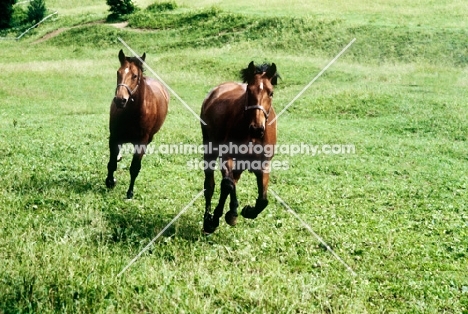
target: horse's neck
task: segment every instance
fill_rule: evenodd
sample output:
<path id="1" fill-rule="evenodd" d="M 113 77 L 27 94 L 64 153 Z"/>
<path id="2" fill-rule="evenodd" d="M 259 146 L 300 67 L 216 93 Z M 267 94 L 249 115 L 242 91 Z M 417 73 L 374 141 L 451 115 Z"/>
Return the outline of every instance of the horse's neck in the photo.
<path id="1" fill-rule="evenodd" d="M 139 85 L 134 97 L 134 107 L 133 105 L 134 110 L 138 111 L 139 110 L 144 106 L 144 101 L 146 90 L 146 81 L 144 76 L 143 76 L 140 81 Z"/>
<path id="2" fill-rule="evenodd" d="M 235 136 L 243 137 L 245 132 L 246 135 L 250 122 L 246 115 L 244 104 L 242 104 L 242 108 L 233 116 L 228 120 L 230 120 L 228 123 L 228 128 L 231 129 L 232 134 Z"/>

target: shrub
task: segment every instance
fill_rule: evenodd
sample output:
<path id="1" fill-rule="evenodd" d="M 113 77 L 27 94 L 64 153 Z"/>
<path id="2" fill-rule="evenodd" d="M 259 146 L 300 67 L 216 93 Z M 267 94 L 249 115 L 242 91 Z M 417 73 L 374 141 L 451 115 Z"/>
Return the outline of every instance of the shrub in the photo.
<path id="1" fill-rule="evenodd" d="M 46 11 L 45 1 L 43 0 L 32 0 L 29 4 L 27 10 L 27 12 L 28 22 L 35 23 L 39 22 L 40 21 L 45 17 Z"/>
<path id="2" fill-rule="evenodd" d="M 176 3 L 174 2 L 164 2 L 160 3 L 154 3 L 150 5 L 146 8 L 147 11 L 155 13 L 157 12 L 161 12 L 174 10 L 178 7 Z"/>
<path id="3" fill-rule="evenodd" d="M 136 9 L 135 5 L 134 5 L 132 0 L 106 0 L 107 5 L 111 6 L 110 7 L 109 11 L 111 12 L 107 19 L 110 20 L 119 20 L 124 19 L 126 15 L 133 13 Z"/>
<path id="4" fill-rule="evenodd" d="M 14 28 L 17 28 L 25 25 L 28 24 L 28 18 L 27 9 L 24 7 L 18 5 L 13 7 L 13 12 L 11 17 L 10 26 L 10 27 Z"/>

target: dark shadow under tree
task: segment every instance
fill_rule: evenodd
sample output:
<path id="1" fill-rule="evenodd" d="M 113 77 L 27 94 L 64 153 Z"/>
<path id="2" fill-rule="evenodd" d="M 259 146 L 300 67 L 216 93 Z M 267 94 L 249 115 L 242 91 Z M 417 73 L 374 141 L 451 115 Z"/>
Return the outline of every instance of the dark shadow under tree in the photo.
<path id="1" fill-rule="evenodd" d="M 13 5 L 15 4 L 16 0 L 4 0 L 0 1 L 0 30 L 9 28 L 13 12 Z"/>

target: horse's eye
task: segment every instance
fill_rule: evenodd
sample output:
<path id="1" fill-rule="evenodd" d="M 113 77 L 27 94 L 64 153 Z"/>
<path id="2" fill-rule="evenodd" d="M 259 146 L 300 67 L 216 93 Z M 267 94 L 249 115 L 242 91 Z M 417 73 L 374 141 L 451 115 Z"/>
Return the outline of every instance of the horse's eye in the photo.
<path id="1" fill-rule="evenodd" d="M 138 77 L 135 73 L 132 77 L 134 80 Z"/>
<path id="2" fill-rule="evenodd" d="M 273 97 L 274 93 L 275 92 L 271 92 L 269 96 L 271 99 Z"/>

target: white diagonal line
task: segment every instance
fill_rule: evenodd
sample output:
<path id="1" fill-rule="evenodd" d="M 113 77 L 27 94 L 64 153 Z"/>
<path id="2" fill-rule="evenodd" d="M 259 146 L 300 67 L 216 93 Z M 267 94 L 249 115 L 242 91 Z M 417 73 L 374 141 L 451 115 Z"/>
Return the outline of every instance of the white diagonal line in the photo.
<path id="1" fill-rule="evenodd" d="M 58 11 L 55 12 L 47 16 L 40 21 L 35 24 L 29 28 L 17 37 L 14 39 L 18 40 L 24 35 L 28 32 L 33 28 L 35 27 L 47 19 L 58 13 Z"/>
<path id="2" fill-rule="evenodd" d="M 143 248 L 135 257 L 135 258 L 130 261 L 127 266 L 125 266 L 122 270 L 117 276 L 118 278 L 149 248 L 166 230 L 184 213 L 195 201 L 197 199 L 202 195 L 205 190 L 204 188 L 203 190 L 196 195 L 191 201 L 191 202 L 184 207 L 179 213 L 148 243 L 148 245 Z"/>
<path id="3" fill-rule="evenodd" d="M 327 250 L 341 263 L 342 263 L 353 276 L 357 276 L 357 274 L 352 270 L 350 266 L 343 261 L 330 247 L 319 235 L 315 233 L 311 227 L 303 220 L 299 217 L 299 215 L 290 208 L 274 191 L 270 189 L 270 191 L 275 197 L 287 210 L 289 212 L 299 220 L 306 228 L 312 235 L 314 235 L 321 244 L 326 247 Z"/>
<path id="4" fill-rule="evenodd" d="M 269 124 L 270 125 L 278 119 L 278 117 L 282 115 L 302 94 L 320 77 L 337 59 L 353 44 L 356 39 L 355 37 L 336 57 L 332 60 L 314 77 L 311 82 L 310 82 L 292 99 L 289 104 L 284 107 L 281 111 Z"/>
<path id="5" fill-rule="evenodd" d="M 128 44 L 119 37 L 118 38 L 118 39 L 129 51 L 133 53 L 135 57 L 147 67 L 150 71 L 167 89 L 185 106 L 202 124 L 207 125 L 194 111 L 173 89 L 168 86 L 156 72 L 152 70 L 144 60 L 142 60 L 136 52 L 130 48 Z"/>

